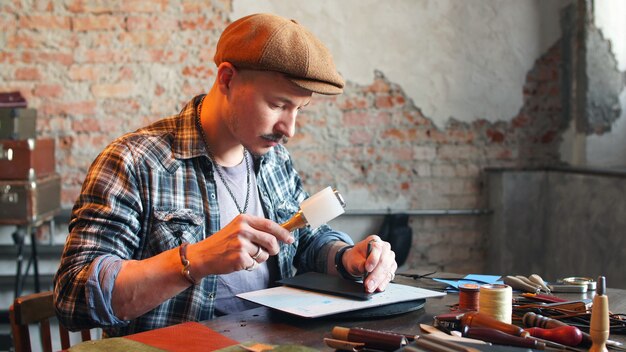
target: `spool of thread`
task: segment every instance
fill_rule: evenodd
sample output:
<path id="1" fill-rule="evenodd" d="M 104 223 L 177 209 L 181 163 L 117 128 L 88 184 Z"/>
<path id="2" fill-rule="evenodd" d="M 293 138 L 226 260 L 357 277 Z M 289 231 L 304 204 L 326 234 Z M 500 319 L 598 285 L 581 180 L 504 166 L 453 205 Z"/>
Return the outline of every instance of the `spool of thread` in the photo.
<path id="1" fill-rule="evenodd" d="M 459 310 L 466 311 L 479 311 L 479 305 L 480 285 L 469 283 L 459 285 Z"/>
<path id="2" fill-rule="evenodd" d="M 487 315 L 499 321 L 511 324 L 512 320 L 512 289 L 509 285 L 495 284 L 480 285 L 479 296 L 479 312 Z"/>

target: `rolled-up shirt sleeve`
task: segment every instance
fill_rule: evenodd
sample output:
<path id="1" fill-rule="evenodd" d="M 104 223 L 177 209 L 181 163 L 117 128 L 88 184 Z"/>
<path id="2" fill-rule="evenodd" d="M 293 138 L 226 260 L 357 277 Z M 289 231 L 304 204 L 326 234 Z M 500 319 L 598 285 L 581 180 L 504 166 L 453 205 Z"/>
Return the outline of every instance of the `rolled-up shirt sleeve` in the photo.
<path id="1" fill-rule="evenodd" d="M 122 260 L 112 255 L 103 255 L 95 259 L 91 265 L 85 287 L 86 301 L 89 307 L 90 318 L 98 324 L 105 326 L 110 326 L 123 325 L 129 322 L 118 319 L 115 315 L 112 308 L 112 294 L 115 280 L 122 266 Z"/>
<path id="2" fill-rule="evenodd" d="M 308 263 L 306 266 L 308 270 L 325 273 L 328 267 L 328 256 L 333 244 L 338 241 L 344 242 L 350 245 L 354 243 L 350 236 L 345 233 L 325 228 L 327 231 L 321 234 L 313 236 L 308 248 L 304 253 L 303 263 Z M 312 268 L 311 265 L 315 265 Z"/>
<path id="3" fill-rule="evenodd" d="M 139 196 L 140 183 L 135 176 L 131 154 L 128 147 L 122 143 L 114 143 L 97 157 L 89 171 L 78 199 L 72 211 L 72 218 L 69 225 L 69 233 L 54 281 L 54 299 L 57 316 L 62 324 L 71 331 L 99 327 L 109 327 L 122 326 L 128 323 L 114 317 L 111 305 L 113 286 L 123 260 L 133 259 L 133 255 L 140 242 L 139 232 L 140 228 L 139 218 L 142 206 Z"/>
<path id="4" fill-rule="evenodd" d="M 328 272 L 328 261 L 335 258 L 328 258 L 332 248 L 338 241 L 351 245 L 355 243 L 350 236 L 343 232 L 330 229 L 327 225 L 322 225 L 321 227 L 311 232 L 309 228 L 301 229 L 299 236 L 299 243 L 297 253 L 293 258 L 293 265 L 299 274 L 312 271 L 317 272 L 324 273 Z"/>

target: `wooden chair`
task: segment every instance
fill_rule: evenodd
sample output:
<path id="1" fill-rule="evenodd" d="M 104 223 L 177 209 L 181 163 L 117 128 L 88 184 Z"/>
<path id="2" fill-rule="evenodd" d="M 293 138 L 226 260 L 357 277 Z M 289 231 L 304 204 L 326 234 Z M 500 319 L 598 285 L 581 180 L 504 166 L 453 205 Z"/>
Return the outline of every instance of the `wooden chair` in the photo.
<path id="1" fill-rule="evenodd" d="M 16 298 L 10 308 L 10 318 L 14 347 L 16 352 L 31 352 L 31 347 L 29 330 L 28 325 L 39 323 L 42 347 L 44 352 L 52 352 L 52 347 L 50 323 L 49 319 L 56 316 L 53 301 L 53 295 L 52 291 L 47 291 L 27 295 Z M 67 349 L 70 347 L 69 331 L 59 323 L 59 333 L 61 341 L 61 349 Z M 90 330 L 82 330 L 81 335 L 82 341 L 86 341 L 91 339 Z"/>

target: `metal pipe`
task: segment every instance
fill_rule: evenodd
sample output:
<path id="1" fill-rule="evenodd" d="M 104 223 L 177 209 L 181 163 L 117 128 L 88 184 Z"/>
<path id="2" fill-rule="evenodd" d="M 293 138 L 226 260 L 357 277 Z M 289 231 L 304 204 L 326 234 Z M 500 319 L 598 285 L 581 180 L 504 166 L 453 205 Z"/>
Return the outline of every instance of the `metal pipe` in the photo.
<path id="1" fill-rule="evenodd" d="M 369 216 L 384 215 L 400 213 L 415 216 L 447 216 L 470 215 L 484 215 L 494 212 L 490 209 L 413 209 L 415 210 L 407 209 L 389 209 L 346 209 L 345 215 L 362 216 Z"/>

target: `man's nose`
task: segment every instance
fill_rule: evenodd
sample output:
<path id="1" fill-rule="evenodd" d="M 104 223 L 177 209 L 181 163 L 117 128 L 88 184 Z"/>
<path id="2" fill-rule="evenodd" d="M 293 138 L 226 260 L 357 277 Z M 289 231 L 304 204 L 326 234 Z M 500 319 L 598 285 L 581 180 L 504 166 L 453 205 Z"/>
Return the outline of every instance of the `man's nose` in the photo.
<path id="1" fill-rule="evenodd" d="M 277 131 L 283 135 L 288 138 L 292 138 L 295 133 L 295 123 L 298 112 L 297 108 L 292 110 L 285 110 L 285 111 L 277 125 Z"/>

